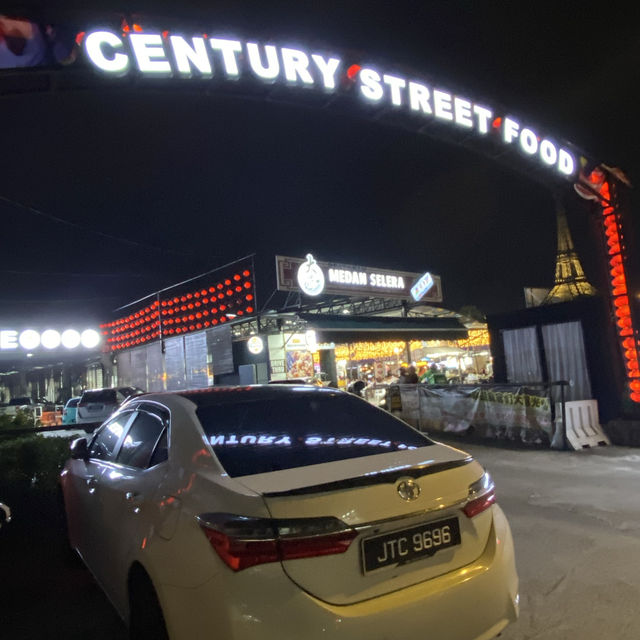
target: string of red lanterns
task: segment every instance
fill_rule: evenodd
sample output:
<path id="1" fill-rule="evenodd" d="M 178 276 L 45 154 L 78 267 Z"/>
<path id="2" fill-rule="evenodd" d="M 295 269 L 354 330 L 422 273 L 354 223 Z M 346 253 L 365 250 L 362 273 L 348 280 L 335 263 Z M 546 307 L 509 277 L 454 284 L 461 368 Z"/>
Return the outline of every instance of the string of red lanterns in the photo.
<path id="1" fill-rule="evenodd" d="M 231 315 L 240 317 L 254 313 L 253 299 L 254 300 L 252 275 L 249 270 L 245 269 L 208 287 L 204 287 L 181 295 L 159 300 L 124 317 L 99 325 L 111 351 L 137 346 L 158 339 L 162 336 L 179 335 L 212 327 L 226 323 Z"/>

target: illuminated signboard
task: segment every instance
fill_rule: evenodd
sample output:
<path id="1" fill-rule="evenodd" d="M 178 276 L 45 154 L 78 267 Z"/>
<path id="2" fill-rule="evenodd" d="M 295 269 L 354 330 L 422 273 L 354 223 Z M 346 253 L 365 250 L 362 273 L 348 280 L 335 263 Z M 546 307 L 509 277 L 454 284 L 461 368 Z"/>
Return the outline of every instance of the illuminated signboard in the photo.
<path id="1" fill-rule="evenodd" d="M 411 291 L 411 296 L 416 302 L 421 300 L 428 292 L 432 288 L 434 284 L 434 280 L 432 275 L 428 272 L 427 272 L 412 286 Z"/>
<path id="2" fill-rule="evenodd" d="M 318 90 L 327 93 L 353 93 L 365 103 L 393 109 L 466 132 L 499 140 L 501 145 L 517 147 L 523 155 L 533 158 L 541 165 L 565 177 L 575 177 L 578 168 L 574 153 L 531 126 L 506 113 L 499 113 L 485 103 L 476 102 L 468 97 L 428 83 L 420 78 L 386 70 L 370 64 L 355 64 L 338 55 L 274 44 L 201 33 L 189 35 L 167 31 L 145 30 L 139 25 L 137 31 L 91 30 L 83 34 L 82 45 L 85 56 L 92 67 L 109 76 L 116 77 L 137 74 L 148 77 L 235 81 L 249 77 L 261 83 L 278 83 Z"/>
<path id="3" fill-rule="evenodd" d="M 47 329 L 41 332 L 31 329 L 26 329 L 21 331 L 10 329 L 1 329 L 0 334 L 0 351 L 14 351 L 18 350 L 31 351 L 41 348 L 48 350 L 53 350 L 61 347 L 70 350 L 79 348 L 94 349 L 100 344 L 101 338 L 98 331 L 91 329 L 80 331 L 73 329 L 67 329 L 62 331 Z"/>
<path id="4" fill-rule="evenodd" d="M 419 273 L 400 271 L 317 261 L 310 253 L 305 259 L 285 256 L 276 256 L 277 284 L 279 290 L 290 291 L 300 291 L 313 297 L 322 294 L 345 295 L 368 297 L 395 298 L 408 299 L 412 297 L 411 290 L 413 285 L 423 275 Z M 440 277 L 432 274 L 433 284 L 424 294 L 424 300 L 431 302 L 442 302 L 442 294 Z"/>
<path id="5" fill-rule="evenodd" d="M 263 352 L 264 348 L 264 343 L 262 339 L 258 336 L 252 336 L 247 342 L 247 347 L 250 353 L 257 355 Z"/>

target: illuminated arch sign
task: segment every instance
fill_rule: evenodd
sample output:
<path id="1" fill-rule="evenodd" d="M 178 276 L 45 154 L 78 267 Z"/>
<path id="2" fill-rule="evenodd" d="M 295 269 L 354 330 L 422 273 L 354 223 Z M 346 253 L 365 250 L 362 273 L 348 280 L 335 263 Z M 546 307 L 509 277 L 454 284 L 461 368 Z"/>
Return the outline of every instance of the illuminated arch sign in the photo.
<path id="1" fill-rule="evenodd" d="M 522 153 L 562 177 L 575 178 L 579 166 L 572 151 L 550 138 L 542 136 L 535 128 L 509 115 L 498 113 L 490 106 L 425 82 L 417 77 L 412 77 L 372 66 L 348 63 L 342 57 L 324 52 L 202 34 L 191 36 L 168 32 L 141 32 L 138 26 L 138 32 L 119 32 L 103 29 L 90 31 L 83 35 L 83 50 L 90 65 L 108 76 L 119 77 L 134 73 L 149 77 L 165 77 L 226 80 L 234 81 L 246 78 L 269 84 L 276 83 L 313 89 L 327 93 L 355 93 L 362 102 L 391 108 L 483 138 L 491 137 L 506 147 L 516 147 Z"/>

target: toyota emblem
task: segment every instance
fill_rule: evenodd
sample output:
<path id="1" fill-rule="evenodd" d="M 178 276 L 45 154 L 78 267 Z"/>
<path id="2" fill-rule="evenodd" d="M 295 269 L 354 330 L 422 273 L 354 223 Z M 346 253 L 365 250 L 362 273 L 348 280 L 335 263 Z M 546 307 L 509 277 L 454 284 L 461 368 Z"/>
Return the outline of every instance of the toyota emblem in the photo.
<path id="1" fill-rule="evenodd" d="M 411 501 L 416 500 L 419 496 L 421 491 L 419 485 L 415 481 L 411 479 L 407 479 L 400 482 L 397 486 L 397 491 L 399 495 L 403 500 L 407 501 Z"/>

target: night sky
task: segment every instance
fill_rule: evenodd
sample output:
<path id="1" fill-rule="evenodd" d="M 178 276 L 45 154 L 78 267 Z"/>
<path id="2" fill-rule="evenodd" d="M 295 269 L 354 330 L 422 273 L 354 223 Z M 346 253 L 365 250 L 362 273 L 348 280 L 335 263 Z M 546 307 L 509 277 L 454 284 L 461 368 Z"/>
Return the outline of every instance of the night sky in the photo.
<path id="1" fill-rule="evenodd" d="M 471 303 L 487 313 L 523 307 L 523 286 L 552 286 L 555 261 L 555 213 L 552 193 L 525 175 L 472 152 L 423 135 L 373 122 L 356 111 L 346 114 L 304 107 L 293 95 L 290 104 L 177 91 L 166 88 L 103 89 L 8 96 L 0 101 L 3 124 L 0 197 L 43 211 L 46 217 L 0 200 L 3 246 L 0 256 L 0 300 L 4 308 L 30 308 L 34 301 L 59 300 L 79 312 L 114 308 L 167 285 L 255 251 L 262 275 L 272 276 L 274 253 L 303 256 L 310 251 L 319 259 L 440 274 L 446 307 L 456 309 Z M 176 17 L 167 24 L 191 20 L 210 32 L 329 48 L 336 52 L 357 51 L 386 68 L 408 68 L 464 95 L 507 107 L 517 116 L 580 147 L 606 163 L 623 168 L 634 184 L 640 180 L 639 137 L 635 122 L 640 70 L 640 45 L 635 22 L 622 10 L 603 5 L 593 12 L 580 3 L 445 2 L 333 3 L 201 3 L 187 2 L 90 3 L 98 10 L 132 10 Z M 572 234 L 587 274 L 594 285 L 602 285 L 587 208 L 576 194 L 567 203 Z M 87 2 L 65 2 L 69 11 L 80 8 L 89 25 Z M 262 303 L 270 292 L 263 283 Z"/>

